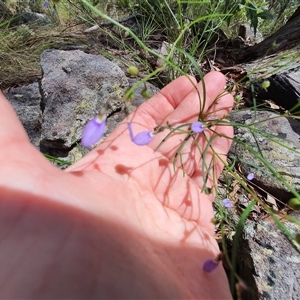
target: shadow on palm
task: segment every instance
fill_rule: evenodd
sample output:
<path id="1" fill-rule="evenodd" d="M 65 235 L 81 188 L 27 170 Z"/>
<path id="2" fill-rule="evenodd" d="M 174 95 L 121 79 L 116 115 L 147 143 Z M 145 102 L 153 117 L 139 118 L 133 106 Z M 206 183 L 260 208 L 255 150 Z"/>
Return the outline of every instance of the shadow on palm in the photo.
<path id="1" fill-rule="evenodd" d="M 181 217 L 187 222 L 192 222 L 213 232 L 213 226 L 210 221 L 213 216 L 212 203 L 214 195 L 207 193 L 215 183 L 223 168 L 223 162 L 229 149 L 233 130 L 228 126 L 215 126 L 212 131 L 208 129 L 194 138 L 192 137 L 185 141 L 186 134 L 173 134 L 165 142 L 161 143 L 168 133 L 164 131 L 157 134 L 153 140 L 146 146 L 137 146 L 131 142 L 125 120 L 103 143 L 75 165 L 70 167 L 68 172 L 83 171 L 88 173 L 92 171 L 93 180 L 102 186 L 99 174 L 106 174 L 116 182 L 112 183 L 111 189 L 117 189 L 116 183 L 127 185 L 129 195 L 136 195 L 129 200 L 134 202 L 135 207 L 143 206 L 148 212 L 154 211 L 151 218 L 151 223 L 156 219 L 155 214 L 160 218 L 173 218 L 178 221 Z M 195 121 L 200 107 L 198 93 L 195 89 L 195 82 L 194 78 L 181 77 L 173 82 L 129 116 L 135 132 L 152 129 L 159 124 L 181 124 Z M 205 77 L 206 93 L 206 99 L 204 112 L 216 112 L 215 116 L 222 117 L 228 114 L 232 105 L 232 96 L 228 94 L 215 101 L 218 95 L 222 93 L 225 85 L 224 77 L 220 73 L 212 72 Z M 202 95 L 202 83 L 198 83 L 197 88 Z M 180 149 L 180 154 L 176 153 Z"/>
<path id="2" fill-rule="evenodd" d="M 104 142 L 65 172 L 54 167 L 31 145 L 8 102 L 0 98 L 0 141 L 2 145 L 0 177 L 0 226 L 4 243 L 0 243 L 0 258 L 6 261 L 6 267 L 1 268 L 0 275 L 10 283 L 1 292 L 1 298 L 39 297 L 36 286 L 44 297 L 53 298 L 100 298 L 112 298 L 117 288 L 119 297 L 136 298 L 146 295 L 150 298 L 165 298 L 174 299 L 178 294 L 182 298 L 194 298 L 219 299 L 225 295 L 230 298 L 229 291 L 224 271 L 220 268 L 210 277 L 200 271 L 204 261 L 217 255 L 219 251 L 218 246 L 213 237 L 213 226 L 210 221 L 213 215 L 212 206 L 213 195 L 202 193 L 203 180 L 209 172 L 207 184 L 209 188 L 219 176 L 230 145 L 232 130 L 230 126 L 217 126 L 213 129 L 218 133 L 212 141 L 208 130 L 206 140 L 205 135 L 198 135 L 198 147 L 191 138 L 183 147 L 181 157 L 173 165 L 173 158 L 185 135 L 173 135 L 157 149 L 166 132 L 158 133 L 149 145 L 140 147 L 131 142 L 125 123 L 121 124 Z M 152 129 L 159 124 L 179 124 L 186 120 L 194 123 L 200 106 L 197 92 L 194 88 L 195 80 L 181 77 L 169 85 L 129 116 L 136 132 Z M 205 76 L 206 94 L 205 111 L 216 111 L 218 116 L 228 115 L 233 99 L 229 94 L 214 102 L 225 86 L 225 79 L 221 74 L 214 72 Z M 138 279 L 141 285 L 133 289 L 127 288 Z M 213 149 L 219 156 L 208 150 L 204 156 L 198 150 Z M 106 288 L 113 281 L 113 289 Z M 202 84 L 197 84 L 201 94 Z"/>

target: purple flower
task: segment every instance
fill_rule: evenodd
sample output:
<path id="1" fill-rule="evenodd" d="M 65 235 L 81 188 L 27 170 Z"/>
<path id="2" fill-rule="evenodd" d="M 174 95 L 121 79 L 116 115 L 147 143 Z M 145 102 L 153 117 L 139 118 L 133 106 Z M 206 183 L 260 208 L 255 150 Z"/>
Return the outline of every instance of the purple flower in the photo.
<path id="1" fill-rule="evenodd" d="M 192 122 L 191 128 L 194 133 L 201 133 L 205 130 L 204 129 L 203 123 L 202 123 L 198 121 L 193 123 Z"/>
<path id="2" fill-rule="evenodd" d="M 231 204 L 229 199 L 227 198 L 226 198 L 221 201 L 223 205 L 227 208 L 232 208 L 233 207 L 232 204 Z"/>
<path id="3" fill-rule="evenodd" d="M 130 137 L 133 143 L 140 146 L 146 145 L 153 140 L 154 137 L 153 132 L 154 131 L 143 131 L 139 133 L 135 136 L 133 135 L 132 124 L 129 122 L 127 122 L 128 127 L 130 135 Z"/>
<path id="4" fill-rule="evenodd" d="M 44 5 L 43 3 L 44 8 L 49 8 L 50 6 L 50 5 L 49 1 L 44 1 Z"/>
<path id="5" fill-rule="evenodd" d="M 247 179 L 251 181 L 253 178 L 254 180 L 254 174 L 253 173 L 249 173 L 247 176 Z"/>
<path id="6" fill-rule="evenodd" d="M 202 267 L 203 271 L 207 273 L 211 273 L 212 272 L 219 266 L 219 262 L 212 259 L 209 259 L 205 261 Z"/>
<path id="7" fill-rule="evenodd" d="M 81 142 L 81 144 L 85 147 L 89 147 L 93 145 L 99 141 L 102 137 L 104 134 L 105 129 L 106 125 L 106 116 L 97 116 L 89 121 L 86 125 L 83 131 Z"/>

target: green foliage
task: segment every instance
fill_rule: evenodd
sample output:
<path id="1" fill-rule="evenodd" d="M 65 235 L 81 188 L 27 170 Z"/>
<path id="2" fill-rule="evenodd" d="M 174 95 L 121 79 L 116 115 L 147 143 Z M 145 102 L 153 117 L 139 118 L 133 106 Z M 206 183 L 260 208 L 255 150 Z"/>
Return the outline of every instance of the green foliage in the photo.
<path id="1" fill-rule="evenodd" d="M 225 0 L 224 11 L 226 13 L 230 14 L 230 15 L 227 19 L 227 24 L 229 25 L 231 20 L 234 16 L 235 15 L 241 12 L 244 12 L 246 16 L 248 21 L 250 22 L 250 26 L 254 28 L 255 35 L 258 27 L 259 19 L 270 20 L 274 19 L 272 14 L 268 12 L 267 7 L 267 2 L 263 1 L 256 1 L 260 3 L 256 4 L 255 1 L 244 0 Z"/>
<path id="2" fill-rule="evenodd" d="M 299 5 L 299 0 L 274 0 L 269 2 L 268 8 L 269 12 L 273 15 L 274 15 L 274 19 L 272 20 L 265 20 L 261 23 L 260 30 L 260 31 L 266 35 L 268 35 L 274 32 L 284 25 L 289 18 L 295 11 Z"/>

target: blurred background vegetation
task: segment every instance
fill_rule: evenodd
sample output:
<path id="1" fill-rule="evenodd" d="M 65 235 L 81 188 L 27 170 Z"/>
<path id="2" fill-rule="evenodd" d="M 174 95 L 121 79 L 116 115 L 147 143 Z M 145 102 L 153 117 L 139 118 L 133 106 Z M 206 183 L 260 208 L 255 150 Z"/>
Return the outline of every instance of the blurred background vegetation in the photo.
<path id="1" fill-rule="evenodd" d="M 145 45 L 152 49 L 158 48 L 161 41 L 166 40 L 171 44 L 176 41 L 177 59 L 172 60 L 174 65 L 180 60 L 179 69 L 185 72 L 193 73 L 191 66 L 191 58 L 201 61 L 214 42 L 223 34 L 228 38 L 236 37 L 239 33 L 239 25 L 248 23 L 256 33 L 257 29 L 265 38 L 284 25 L 299 5 L 299 0 L 250 1 L 246 0 L 201 0 L 197 1 L 161 0 L 89 0 L 91 5 L 113 19 L 118 21 L 130 28 Z M 112 54 L 109 48 L 113 48 L 135 53 L 140 52 L 133 59 L 135 63 L 142 64 L 146 73 L 157 67 L 156 62 L 152 61 L 146 53 L 131 40 L 127 33 L 116 27 L 111 26 L 93 10 L 89 8 L 79 0 L 0 0 L 0 56 L 1 64 L 0 87 L 4 89 L 14 85 L 29 82 L 40 76 L 39 55 L 46 49 L 51 48 L 66 49 L 81 48 L 88 52 L 96 52 L 112 58 Z M 165 84 L 177 76 L 178 72 L 171 70 L 161 84 Z M 97 35 L 85 34 L 84 30 L 98 24 Z M 43 14 L 38 17 L 32 14 Z"/>

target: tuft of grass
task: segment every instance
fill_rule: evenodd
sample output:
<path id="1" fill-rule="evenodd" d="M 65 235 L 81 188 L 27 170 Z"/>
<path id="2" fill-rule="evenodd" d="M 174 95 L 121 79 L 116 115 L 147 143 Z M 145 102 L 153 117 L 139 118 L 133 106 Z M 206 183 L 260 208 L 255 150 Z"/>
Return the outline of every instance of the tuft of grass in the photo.
<path id="1" fill-rule="evenodd" d="M 71 34 L 67 32 L 62 32 L 59 27 L 51 25 L 33 29 L 26 25 L 22 26 L 2 29 L 0 31 L 0 54 L 1 62 L 0 85 L 1 90 L 13 86 L 23 84 L 27 84 L 41 77 L 40 59 L 40 55 L 44 50 L 53 48 L 64 49 L 71 45 L 79 45 L 80 43 L 84 45 L 85 36 Z"/>
<path id="2" fill-rule="evenodd" d="M 57 166 L 62 169 L 63 169 L 73 164 L 73 163 L 66 160 L 60 159 L 51 155 L 47 154 L 44 154 L 45 157 L 53 164 Z"/>

